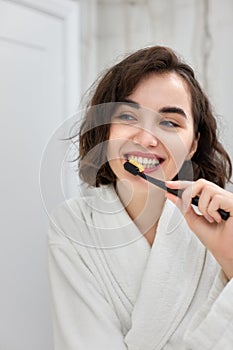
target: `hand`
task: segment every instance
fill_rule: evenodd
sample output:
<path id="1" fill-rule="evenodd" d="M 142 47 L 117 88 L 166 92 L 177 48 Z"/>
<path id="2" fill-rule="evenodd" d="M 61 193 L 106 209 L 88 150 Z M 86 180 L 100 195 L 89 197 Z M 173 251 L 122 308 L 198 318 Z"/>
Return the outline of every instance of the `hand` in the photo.
<path id="1" fill-rule="evenodd" d="M 180 189 L 184 190 L 181 199 L 167 192 L 166 197 L 176 204 L 183 213 L 188 224 L 191 229 L 205 246 L 210 251 L 221 266 L 226 275 L 229 279 L 233 278 L 233 194 L 208 181 L 203 179 L 200 179 L 194 182 L 182 181 L 170 181 L 166 182 L 166 186 L 173 189 Z M 197 194 L 199 197 L 198 209 L 202 215 L 197 214 L 191 205 L 191 201 Z M 218 212 L 219 208 L 224 210 L 230 213 L 230 217 L 226 221 L 222 220 Z"/>

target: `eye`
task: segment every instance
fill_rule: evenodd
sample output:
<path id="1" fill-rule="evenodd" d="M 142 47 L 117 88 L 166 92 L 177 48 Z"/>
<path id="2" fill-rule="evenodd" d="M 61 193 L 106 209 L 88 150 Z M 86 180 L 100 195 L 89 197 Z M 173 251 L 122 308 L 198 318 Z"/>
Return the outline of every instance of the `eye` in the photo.
<path id="1" fill-rule="evenodd" d="M 132 115 L 128 113 L 121 113 L 121 114 L 117 116 L 117 119 L 121 121 L 127 121 L 125 122 L 129 121 L 127 122 L 136 121 L 138 120 Z"/>
<path id="2" fill-rule="evenodd" d="M 169 120 L 164 120 L 160 122 L 160 124 L 169 128 L 175 128 L 179 127 L 179 123 L 178 125 L 176 122 Z"/>

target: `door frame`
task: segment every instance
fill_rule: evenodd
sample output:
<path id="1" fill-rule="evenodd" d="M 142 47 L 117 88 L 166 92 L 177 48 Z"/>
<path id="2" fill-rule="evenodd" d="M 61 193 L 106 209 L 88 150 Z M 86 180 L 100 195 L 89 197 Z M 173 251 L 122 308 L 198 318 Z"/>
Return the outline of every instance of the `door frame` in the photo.
<path id="1" fill-rule="evenodd" d="M 73 1 L 71 0 L 7 0 L 8 3 L 11 2 L 39 11 L 58 18 L 64 22 L 64 45 L 65 49 L 64 58 L 65 71 L 64 84 L 64 91 L 65 111 L 64 120 L 76 112 L 79 105 L 81 94 L 80 69 L 81 71 L 81 56 L 80 33 L 81 29 L 80 22 L 80 0 Z"/>

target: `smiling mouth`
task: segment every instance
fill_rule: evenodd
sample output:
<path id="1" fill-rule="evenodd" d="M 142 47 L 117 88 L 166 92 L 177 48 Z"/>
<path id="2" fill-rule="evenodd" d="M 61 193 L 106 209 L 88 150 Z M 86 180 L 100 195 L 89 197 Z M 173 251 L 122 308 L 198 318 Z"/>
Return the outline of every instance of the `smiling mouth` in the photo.
<path id="1" fill-rule="evenodd" d="M 145 169 L 152 169 L 158 167 L 164 160 L 165 159 L 153 157 L 146 157 L 133 155 L 127 154 L 126 153 L 125 157 L 127 161 L 129 161 L 131 160 L 138 163 Z"/>

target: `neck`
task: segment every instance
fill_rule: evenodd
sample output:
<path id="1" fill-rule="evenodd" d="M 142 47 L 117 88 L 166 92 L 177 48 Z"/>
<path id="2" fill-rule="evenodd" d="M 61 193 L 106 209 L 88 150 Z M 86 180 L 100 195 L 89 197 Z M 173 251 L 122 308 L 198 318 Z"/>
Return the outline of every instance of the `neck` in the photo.
<path id="1" fill-rule="evenodd" d="M 121 181 L 122 182 L 117 182 L 116 190 L 127 212 L 131 218 L 148 241 L 150 245 L 152 245 L 155 237 L 157 225 L 162 212 L 165 201 L 164 191 L 154 186 L 149 185 L 145 191 L 140 191 L 139 192 L 137 188 L 126 186 L 129 185 Z"/>

